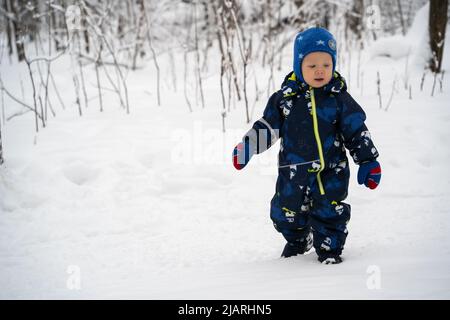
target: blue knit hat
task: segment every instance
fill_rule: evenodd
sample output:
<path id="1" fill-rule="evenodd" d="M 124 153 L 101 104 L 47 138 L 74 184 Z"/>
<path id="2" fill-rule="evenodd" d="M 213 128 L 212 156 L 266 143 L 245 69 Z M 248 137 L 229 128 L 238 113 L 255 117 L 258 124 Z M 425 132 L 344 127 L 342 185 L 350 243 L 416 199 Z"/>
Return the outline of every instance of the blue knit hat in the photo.
<path id="1" fill-rule="evenodd" d="M 335 70 L 337 50 L 336 41 L 332 34 L 327 30 L 323 28 L 318 27 L 314 27 L 306 30 L 297 34 L 294 45 L 294 51 L 293 66 L 294 72 L 298 80 L 304 82 L 303 76 L 301 70 L 301 65 L 304 57 L 310 53 L 319 51 L 322 52 L 326 52 L 330 54 L 332 58 L 333 64 L 333 74 Z"/>

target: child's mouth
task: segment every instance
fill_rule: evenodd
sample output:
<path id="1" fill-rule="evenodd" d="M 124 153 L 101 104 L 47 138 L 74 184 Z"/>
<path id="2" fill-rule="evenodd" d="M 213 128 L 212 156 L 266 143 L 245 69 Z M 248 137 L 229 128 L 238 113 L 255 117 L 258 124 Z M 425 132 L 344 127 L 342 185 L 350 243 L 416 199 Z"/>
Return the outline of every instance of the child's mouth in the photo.
<path id="1" fill-rule="evenodd" d="M 315 78 L 315 81 L 320 82 L 324 80 L 324 78 Z"/>

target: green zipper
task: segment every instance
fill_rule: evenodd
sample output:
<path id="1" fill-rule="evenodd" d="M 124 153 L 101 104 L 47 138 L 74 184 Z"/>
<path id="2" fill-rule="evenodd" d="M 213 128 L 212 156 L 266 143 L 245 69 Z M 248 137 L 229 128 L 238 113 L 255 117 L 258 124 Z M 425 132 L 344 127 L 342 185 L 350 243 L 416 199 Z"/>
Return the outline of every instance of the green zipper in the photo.
<path id="1" fill-rule="evenodd" d="M 314 94 L 314 89 L 310 87 L 311 99 L 312 106 L 313 128 L 318 150 L 320 162 L 320 168 L 317 173 L 317 179 L 319 187 L 320 192 L 321 196 L 325 194 L 324 188 L 321 180 L 320 173 L 323 171 L 325 162 L 324 160 L 321 141 L 319 133 L 318 123 L 317 116 L 315 99 Z"/>

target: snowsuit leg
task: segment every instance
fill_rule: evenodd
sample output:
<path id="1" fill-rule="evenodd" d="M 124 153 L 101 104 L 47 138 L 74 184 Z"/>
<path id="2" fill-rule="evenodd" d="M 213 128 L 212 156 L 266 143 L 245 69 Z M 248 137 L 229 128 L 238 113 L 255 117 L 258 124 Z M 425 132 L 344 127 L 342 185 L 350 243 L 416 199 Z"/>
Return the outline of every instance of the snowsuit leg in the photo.
<path id="1" fill-rule="evenodd" d="M 326 191 L 325 195 L 321 195 L 319 189 L 317 181 L 317 173 L 304 170 L 291 172 L 287 169 L 280 169 L 277 183 L 276 192 L 271 202 L 271 218 L 277 231 L 281 233 L 288 242 L 293 242 L 307 236 L 309 232 L 313 232 L 313 244 L 318 255 L 325 256 L 341 255 L 348 232 L 346 227 L 350 217 L 351 206 L 343 201 L 347 196 L 349 179 L 348 161 L 343 160 L 334 168 L 321 171 L 321 177 Z"/>
<path id="2" fill-rule="evenodd" d="M 306 172 L 297 172 L 297 168 L 284 168 L 279 170 L 279 174 L 276 186 L 276 192 L 272 199 L 271 204 L 270 216 L 277 231 L 281 233 L 288 242 L 294 242 L 306 237 L 310 232 L 309 217 L 308 213 L 310 201 L 308 194 L 309 187 L 305 184 Z"/>
<path id="3" fill-rule="evenodd" d="M 333 169 L 327 169 L 322 172 L 321 176 L 325 189 L 325 195 L 321 195 L 318 189 L 317 180 L 312 184 L 311 189 L 312 202 L 309 221 L 312 229 L 314 242 L 313 243 L 316 253 L 320 256 L 330 256 L 341 255 L 345 242 L 348 233 L 347 228 L 347 224 L 350 219 L 351 206 L 349 204 L 342 202 L 347 196 L 348 191 L 349 173 L 347 162 L 343 168 L 339 166 Z"/>

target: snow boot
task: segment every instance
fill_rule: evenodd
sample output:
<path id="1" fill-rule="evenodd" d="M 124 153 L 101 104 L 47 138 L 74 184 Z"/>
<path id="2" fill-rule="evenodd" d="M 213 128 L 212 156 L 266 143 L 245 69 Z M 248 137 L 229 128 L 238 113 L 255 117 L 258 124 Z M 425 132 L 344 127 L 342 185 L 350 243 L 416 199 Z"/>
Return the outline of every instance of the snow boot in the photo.
<path id="1" fill-rule="evenodd" d="M 323 264 L 338 264 L 342 262 L 343 261 L 341 257 L 338 255 L 319 255 L 318 260 Z"/>
<path id="2" fill-rule="evenodd" d="M 300 239 L 293 242 L 287 242 L 281 255 L 281 257 L 287 258 L 293 256 L 295 256 L 299 254 L 303 254 L 310 250 L 312 248 L 313 244 L 312 233 L 310 233 L 304 238 Z"/>

